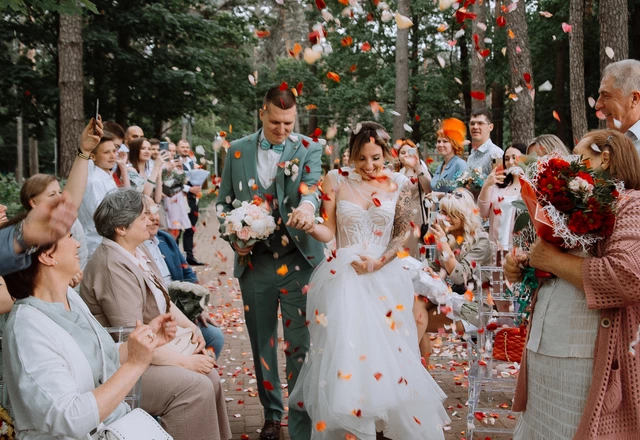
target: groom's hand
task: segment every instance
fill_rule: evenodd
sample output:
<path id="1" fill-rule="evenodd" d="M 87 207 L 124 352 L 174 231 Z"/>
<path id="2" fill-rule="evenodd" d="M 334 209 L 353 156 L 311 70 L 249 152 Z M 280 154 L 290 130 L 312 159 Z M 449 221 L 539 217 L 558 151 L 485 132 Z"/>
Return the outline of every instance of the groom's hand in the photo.
<path id="1" fill-rule="evenodd" d="M 232 245 L 235 251 L 241 256 L 245 256 L 250 254 L 254 246 L 254 245 L 247 246 L 243 247 L 239 246 L 237 242 L 233 242 Z"/>
<path id="2" fill-rule="evenodd" d="M 311 231 L 315 226 L 315 208 L 312 204 L 304 202 L 298 207 L 293 210 L 289 215 L 289 219 L 286 225 L 307 232 Z"/>

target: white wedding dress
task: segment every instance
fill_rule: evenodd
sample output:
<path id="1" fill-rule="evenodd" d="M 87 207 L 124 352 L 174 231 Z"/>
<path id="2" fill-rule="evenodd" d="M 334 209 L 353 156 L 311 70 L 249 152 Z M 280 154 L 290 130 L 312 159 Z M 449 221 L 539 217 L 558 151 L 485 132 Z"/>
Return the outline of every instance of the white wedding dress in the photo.
<path id="1" fill-rule="evenodd" d="M 377 431 L 383 431 L 385 436 L 394 440 L 444 439 L 442 427 L 450 421 L 442 404 L 446 396 L 421 363 L 416 330 L 412 308 L 414 293 L 410 274 L 396 257 L 379 271 L 359 276 L 350 264 L 361 255 L 381 256 L 391 239 L 401 185 L 408 183 L 408 178 L 395 173 L 390 176 L 398 188 L 388 193 L 369 185 L 349 168 L 349 178 L 331 171 L 327 176 L 335 188 L 337 235 L 337 253 L 317 267 L 311 278 L 307 295 L 307 316 L 311 340 L 311 346 L 296 385 L 289 399 L 289 406 L 306 410 L 312 421 L 312 440 L 339 439 L 357 439 L 375 440 Z"/>

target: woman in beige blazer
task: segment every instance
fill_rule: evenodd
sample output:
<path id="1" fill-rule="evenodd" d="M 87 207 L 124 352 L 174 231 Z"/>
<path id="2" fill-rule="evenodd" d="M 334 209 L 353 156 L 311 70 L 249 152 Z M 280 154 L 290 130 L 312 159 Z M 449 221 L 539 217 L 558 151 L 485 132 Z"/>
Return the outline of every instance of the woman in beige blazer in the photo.
<path id="1" fill-rule="evenodd" d="M 214 368 L 214 360 L 204 352 L 204 340 L 198 327 L 187 319 L 170 300 L 163 286 L 160 272 L 142 243 L 148 238 L 148 206 L 144 202 L 144 196 L 134 190 L 124 190 L 108 194 L 97 208 L 94 217 L 97 231 L 104 239 L 87 264 L 81 286 L 80 293 L 93 315 L 103 326 L 133 326 L 136 320 L 141 320 L 145 323 L 166 311 L 174 315 L 178 326 L 194 330 L 194 340 L 198 345 L 194 354 L 186 356 L 166 347 L 156 350 L 150 367 L 142 377 L 141 408 L 155 416 L 160 416 L 163 427 L 177 440 L 228 440 L 231 436 L 224 397 L 218 373 Z"/>

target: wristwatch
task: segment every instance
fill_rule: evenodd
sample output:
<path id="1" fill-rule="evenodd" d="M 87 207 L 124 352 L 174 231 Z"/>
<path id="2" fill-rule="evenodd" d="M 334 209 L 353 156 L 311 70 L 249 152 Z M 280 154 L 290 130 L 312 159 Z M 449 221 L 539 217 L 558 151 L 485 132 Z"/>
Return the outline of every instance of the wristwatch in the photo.
<path id="1" fill-rule="evenodd" d="M 20 247 L 24 250 L 23 252 L 28 256 L 32 254 L 38 250 L 38 246 L 36 245 L 29 247 L 25 241 L 23 234 L 23 227 L 24 221 L 20 221 L 17 225 L 14 231 L 14 238 Z"/>

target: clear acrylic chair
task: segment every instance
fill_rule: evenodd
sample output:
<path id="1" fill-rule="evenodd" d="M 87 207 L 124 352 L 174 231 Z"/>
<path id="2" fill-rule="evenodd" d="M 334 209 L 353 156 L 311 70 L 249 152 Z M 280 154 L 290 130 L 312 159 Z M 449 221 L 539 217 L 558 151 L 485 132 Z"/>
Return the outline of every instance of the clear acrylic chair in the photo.
<path id="1" fill-rule="evenodd" d="M 115 342 L 119 344 L 124 342 L 128 339 L 128 335 L 136 328 L 134 327 L 106 327 L 105 330 L 113 337 Z M 133 409 L 139 408 L 140 404 L 141 392 L 141 379 L 139 379 L 124 400 Z"/>
<path id="2" fill-rule="evenodd" d="M 514 420 L 518 417 L 511 409 L 512 402 L 515 391 L 517 367 L 515 364 L 497 360 L 493 356 L 493 344 L 496 331 L 486 330 L 487 325 L 494 322 L 497 327 L 518 327 L 515 323 L 518 313 L 516 297 L 506 287 L 502 267 L 497 264 L 504 253 L 502 253 L 493 261 L 491 266 L 478 266 L 477 271 L 477 278 L 482 281 L 476 289 L 474 301 L 478 304 L 491 304 L 492 308 L 478 307 L 479 329 L 476 340 L 470 340 L 468 353 L 469 359 L 469 375 L 467 433 L 466 439 L 474 439 L 474 433 L 481 434 L 480 439 L 487 434 L 513 434 L 513 422 L 503 423 L 504 418 Z M 496 400 L 498 392 L 506 397 L 501 401 Z"/>

